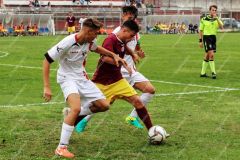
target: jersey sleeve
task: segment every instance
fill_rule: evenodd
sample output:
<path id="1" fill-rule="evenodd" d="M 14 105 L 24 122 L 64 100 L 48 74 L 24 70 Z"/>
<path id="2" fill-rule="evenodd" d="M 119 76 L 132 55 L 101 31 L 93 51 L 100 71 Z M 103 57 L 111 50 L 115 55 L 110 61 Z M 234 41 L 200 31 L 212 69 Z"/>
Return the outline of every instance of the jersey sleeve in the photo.
<path id="1" fill-rule="evenodd" d="M 92 42 L 91 44 L 90 42 L 89 50 L 91 51 L 95 51 L 97 48 L 98 47 L 96 39 L 95 38 Z"/>
<path id="2" fill-rule="evenodd" d="M 203 20 L 204 22 L 203 17 L 200 21 L 199 30 L 202 31 L 204 30 L 204 24 Z"/>
<path id="3" fill-rule="evenodd" d="M 73 39 L 69 37 L 66 37 L 57 44 L 54 46 L 49 50 L 48 51 L 47 53 L 50 58 L 54 61 L 58 60 L 60 56 L 66 53 L 72 45 L 73 44 L 75 43 Z"/>
<path id="4" fill-rule="evenodd" d="M 220 24 L 223 26 L 223 22 L 219 19 L 218 19 Z M 219 28 L 219 25 L 218 26 Z"/>

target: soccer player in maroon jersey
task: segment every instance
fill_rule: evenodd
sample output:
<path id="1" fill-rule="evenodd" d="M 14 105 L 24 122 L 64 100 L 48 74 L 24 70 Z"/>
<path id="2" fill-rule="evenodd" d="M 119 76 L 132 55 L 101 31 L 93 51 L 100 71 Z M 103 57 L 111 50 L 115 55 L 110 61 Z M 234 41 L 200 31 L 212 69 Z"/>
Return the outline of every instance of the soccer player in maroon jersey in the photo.
<path id="1" fill-rule="evenodd" d="M 152 123 L 148 112 L 134 88 L 129 84 L 127 80 L 122 77 L 121 66 L 116 67 L 114 63 L 110 57 L 102 56 L 99 60 L 97 68 L 95 72 L 92 80 L 103 93 L 108 101 L 111 103 L 113 103 L 115 99 L 121 99 L 125 100 L 134 106 L 139 117 L 145 125 L 148 130 L 152 127 Z M 119 57 L 123 58 L 126 53 L 130 54 L 130 55 L 134 56 L 134 54 L 127 49 L 126 44 L 128 42 L 139 32 L 139 27 L 134 20 L 127 20 L 122 24 L 120 31 L 111 34 L 105 39 L 103 43 L 103 47 L 113 52 L 119 56 Z M 80 118 L 77 120 L 81 122 L 76 125 L 77 132 L 79 126 L 81 131 L 81 126 L 84 122 L 80 121 Z M 81 120 L 86 120 L 85 118 Z"/>
<path id="2" fill-rule="evenodd" d="M 69 35 L 73 33 L 75 33 L 75 17 L 74 17 L 72 12 L 69 12 L 69 14 L 67 18 L 66 17 L 66 21 L 65 28 L 67 28 L 67 30 L 69 34 Z"/>

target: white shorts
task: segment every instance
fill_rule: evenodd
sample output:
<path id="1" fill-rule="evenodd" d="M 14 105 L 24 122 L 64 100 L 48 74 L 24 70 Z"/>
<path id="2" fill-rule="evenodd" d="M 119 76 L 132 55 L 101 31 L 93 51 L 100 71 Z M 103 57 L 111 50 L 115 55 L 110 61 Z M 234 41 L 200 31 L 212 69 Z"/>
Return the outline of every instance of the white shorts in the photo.
<path id="1" fill-rule="evenodd" d="M 102 92 L 100 91 L 92 81 L 88 80 L 78 81 L 69 80 L 59 83 L 63 92 L 65 100 L 65 102 L 67 98 L 70 94 L 75 93 L 80 95 L 81 101 L 81 106 L 84 106 L 82 105 L 87 104 L 100 99 L 106 99 Z"/>
<path id="2" fill-rule="evenodd" d="M 122 72 L 122 76 L 128 81 L 131 86 L 132 86 L 136 83 L 140 82 L 144 82 L 149 81 L 146 77 L 139 72 L 134 72 L 130 77 L 129 73 L 125 72 Z"/>

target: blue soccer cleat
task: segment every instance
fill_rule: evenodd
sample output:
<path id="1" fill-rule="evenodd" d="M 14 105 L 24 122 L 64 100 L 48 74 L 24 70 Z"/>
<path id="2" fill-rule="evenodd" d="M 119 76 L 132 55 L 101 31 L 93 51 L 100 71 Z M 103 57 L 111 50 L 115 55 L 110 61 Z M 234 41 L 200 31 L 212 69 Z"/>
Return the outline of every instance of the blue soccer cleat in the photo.
<path id="1" fill-rule="evenodd" d="M 143 127 L 139 121 L 139 118 L 130 116 L 129 116 L 127 117 L 126 118 L 126 122 L 132 125 L 137 128 L 141 128 L 142 130 Z"/>
<path id="2" fill-rule="evenodd" d="M 84 118 L 75 126 L 75 128 L 76 132 L 80 133 L 84 131 L 86 126 L 87 126 L 88 121 Z"/>

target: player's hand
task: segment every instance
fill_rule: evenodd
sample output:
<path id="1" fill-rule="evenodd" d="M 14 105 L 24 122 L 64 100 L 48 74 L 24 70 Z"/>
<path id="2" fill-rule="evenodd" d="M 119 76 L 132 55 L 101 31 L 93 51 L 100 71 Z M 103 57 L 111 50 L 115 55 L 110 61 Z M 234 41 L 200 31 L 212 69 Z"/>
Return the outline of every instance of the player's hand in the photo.
<path id="1" fill-rule="evenodd" d="M 132 57 L 133 60 L 136 65 L 137 62 L 138 64 L 140 59 L 139 56 L 137 54 L 133 54 Z"/>
<path id="2" fill-rule="evenodd" d="M 136 51 L 137 55 L 141 58 L 144 58 L 145 56 L 145 54 L 143 50 L 140 50 Z"/>
<path id="3" fill-rule="evenodd" d="M 202 48 L 203 48 L 203 43 L 201 42 L 199 42 L 199 47 Z"/>
<path id="4" fill-rule="evenodd" d="M 122 63 L 123 67 L 127 70 L 130 76 L 132 75 L 132 70 L 128 65 L 125 60 L 122 61 L 125 63 Z"/>
<path id="5" fill-rule="evenodd" d="M 51 89 L 48 87 L 44 87 L 44 90 L 43 97 L 46 102 L 50 101 L 52 96 Z"/>
<path id="6" fill-rule="evenodd" d="M 122 64 L 125 62 L 122 58 L 119 57 L 119 55 L 114 54 L 113 58 L 117 67 L 119 67 L 119 63 Z"/>

